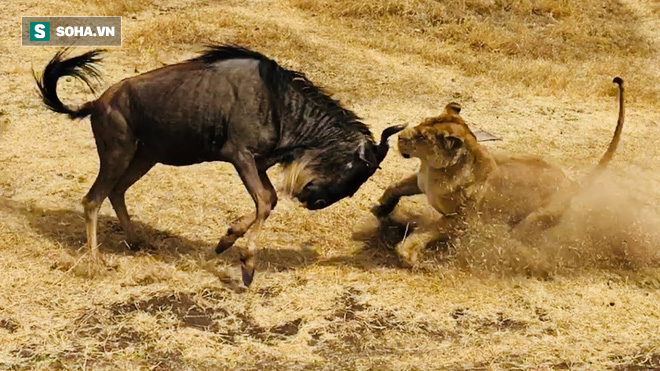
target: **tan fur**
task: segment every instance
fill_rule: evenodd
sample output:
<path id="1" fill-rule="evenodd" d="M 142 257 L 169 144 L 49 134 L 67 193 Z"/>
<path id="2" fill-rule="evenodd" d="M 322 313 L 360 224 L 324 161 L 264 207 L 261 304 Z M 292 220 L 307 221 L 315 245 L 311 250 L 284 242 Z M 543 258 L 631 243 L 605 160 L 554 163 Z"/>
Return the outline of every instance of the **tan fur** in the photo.
<path id="1" fill-rule="evenodd" d="M 416 175 L 388 188 L 373 211 L 377 215 L 382 217 L 391 212 L 401 196 L 424 193 L 430 205 L 444 216 L 442 226 L 419 233 L 426 238 L 437 238 L 460 233 L 469 222 L 469 218 L 480 217 L 490 221 L 504 222 L 514 227 L 514 232 L 520 237 L 555 224 L 569 205 L 572 198 L 579 190 L 577 184 L 568 178 L 561 168 L 538 156 L 521 156 L 493 155 L 478 143 L 475 136 L 459 114 L 461 107 L 456 103 L 448 103 L 442 115 L 424 120 L 420 125 L 405 130 L 399 134 L 399 149 L 402 155 L 420 158 L 421 164 L 420 169 Z M 608 163 L 616 149 L 623 124 L 623 81 L 615 79 L 620 88 L 620 106 L 619 121 L 609 148 L 601 160 L 594 174 L 599 173 Z M 421 246 L 419 237 L 405 239 L 397 248 L 397 252 L 405 263 L 415 265 Z"/>
<path id="2" fill-rule="evenodd" d="M 280 190 L 285 194 L 293 198 L 293 195 L 300 193 L 305 185 L 314 179 L 318 179 L 318 175 L 313 173 L 307 159 L 303 158 L 302 160 L 292 162 L 283 168 L 281 179 L 282 179 Z"/>

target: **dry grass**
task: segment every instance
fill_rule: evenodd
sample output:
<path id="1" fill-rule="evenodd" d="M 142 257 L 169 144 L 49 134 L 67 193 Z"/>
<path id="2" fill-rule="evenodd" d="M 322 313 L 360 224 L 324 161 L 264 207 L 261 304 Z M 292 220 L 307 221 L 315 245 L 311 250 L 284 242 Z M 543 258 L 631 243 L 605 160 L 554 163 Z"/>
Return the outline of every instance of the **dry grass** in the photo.
<path id="1" fill-rule="evenodd" d="M 540 1 L 335 1 L 160 1 L 110 2 L 73 0 L 11 3 L 0 18 L 0 76 L 6 91 L 0 95 L 0 310 L 0 368 L 17 369 L 557 369 L 660 368 L 660 270 L 658 263 L 660 144 L 656 107 L 658 79 L 657 54 L 660 38 L 656 6 L 635 0 L 598 2 Z M 510 238 L 502 227 L 484 226 L 452 245 L 427 250 L 425 271 L 401 269 L 390 247 L 413 227 L 392 222 L 373 235 L 362 227 L 373 222 L 367 210 L 388 184 L 415 170 L 416 163 L 390 153 L 379 172 L 352 198 L 319 212 L 307 212 L 284 198 L 267 223 L 256 281 L 247 292 L 236 285 L 235 251 L 209 261 L 208 254 L 228 225 L 241 215 L 252 212 L 253 205 L 230 164 L 206 164 L 183 168 L 158 166 L 127 192 L 127 205 L 147 246 L 137 254 L 126 249 L 115 215 L 107 203 L 101 210 L 99 239 L 108 264 L 102 267 L 84 254 L 84 222 L 79 202 L 95 178 L 98 162 L 88 121 L 74 122 L 46 111 L 36 99 L 29 65 L 40 69 L 56 49 L 18 47 L 16 18 L 24 14 L 124 15 L 124 47 L 111 49 L 103 66 L 107 83 L 189 57 L 206 41 L 228 41 L 254 47 L 327 87 L 378 132 L 389 123 L 412 122 L 438 113 L 448 100 L 459 101 L 466 121 L 505 138 L 488 146 L 494 150 L 548 154 L 578 179 L 596 163 L 614 129 L 616 105 L 611 77 L 622 74 L 629 86 L 628 125 L 608 176 L 575 201 L 564 221 L 541 239 L 525 245 Z M 402 201 L 395 219 L 400 222 L 428 222 L 434 218 L 421 198 Z M 80 85 L 68 82 L 59 87 L 63 101 L 75 103 L 90 98 Z M 269 173 L 279 179 L 280 168 Z"/>
<path id="2" fill-rule="evenodd" d="M 85 2 L 78 2 L 79 4 L 87 6 L 94 10 L 88 14 L 103 16 L 132 16 L 151 8 L 157 7 L 158 2 L 151 0 L 141 0 L 137 1 L 123 0 L 119 0 L 110 2 L 101 0 L 93 0 Z"/>
<path id="3" fill-rule="evenodd" d="M 579 1 L 536 0 L 526 1 L 457 0 L 441 2 L 422 0 L 391 0 L 379 2 L 346 0 L 337 1 L 291 0 L 293 5 L 309 13 L 321 14 L 350 29 L 354 39 L 367 46 L 386 51 L 420 56 L 425 62 L 434 65 L 454 66 L 467 76 L 484 78 L 490 83 L 506 85 L 508 89 L 522 89 L 525 94 L 563 95 L 567 90 L 571 95 L 592 96 L 594 79 L 607 79 L 615 73 L 638 76 L 645 79 L 657 76 L 647 66 L 655 59 L 657 48 L 641 31 L 639 18 L 618 0 L 604 1 Z M 633 89 L 633 98 L 654 102 L 658 99 L 657 90 L 652 86 L 636 85 Z M 598 94 L 604 94 L 606 89 L 599 89 Z"/>

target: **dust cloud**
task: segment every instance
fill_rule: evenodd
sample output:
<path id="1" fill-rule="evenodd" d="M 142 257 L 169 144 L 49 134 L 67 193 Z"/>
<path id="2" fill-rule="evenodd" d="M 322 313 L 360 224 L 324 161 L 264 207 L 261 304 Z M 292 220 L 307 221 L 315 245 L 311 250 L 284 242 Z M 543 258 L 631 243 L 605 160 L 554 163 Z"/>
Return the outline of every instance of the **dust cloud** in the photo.
<path id="1" fill-rule="evenodd" d="M 645 201 L 653 189 L 629 189 L 620 178 L 606 172 L 575 196 L 559 223 L 550 228 L 522 238 L 514 238 L 508 224 L 489 222 L 478 219 L 471 221 L 466 233 L 449 241 L 428 241 L 422 258 L 424 266 L 439 269 L 455 268 L 476 273 L 522 274 L 541 278 L 582 269 L 639 269 L 660 263 L 660 212 L 657 208 Z M 387 236 L 386 246 L 393 247 L 416 230 L 425 228 L 441 222 L 441 216 L 425 204 L 424 196 L 417 196 L 412 200 L 402 200 L 392 218 L 375 229 L 375 218 L 361 221 L 354 232 L 354 239 L 367 240 L 366 236 L 376 233 L 382 241 Z M 647 174 L 626 174 L 626 185 L 635 177 L 644 178 Z M 392 228 L 402 232 L 393 239 Z"/>

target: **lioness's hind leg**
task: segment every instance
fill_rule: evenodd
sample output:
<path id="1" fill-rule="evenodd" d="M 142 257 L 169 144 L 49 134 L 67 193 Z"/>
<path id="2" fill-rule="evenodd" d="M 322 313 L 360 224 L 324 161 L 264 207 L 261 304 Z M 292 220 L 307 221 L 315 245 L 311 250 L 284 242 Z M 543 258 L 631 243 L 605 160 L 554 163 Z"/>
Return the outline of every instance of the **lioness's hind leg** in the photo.
<path id="1" fill-rule="evenodd" d="M 514 237 L 522 240 L 523 239 L 531 237 L 537 233 L 557 225 L 570 205 L 571 200 L 573 195 L 568 193 L 563 195 L 554 197 L 548 205 L 542 207 L 526 216 L 522 221 L 513 227 L 512 232 Z"/>
<path id="2" fill-rule="evenodd" d="M 569 208 L 573 199 L 581 190 L 579 184 L 572 181 L 562 175 L 563 179 L 558 188 L 560 190 L 553 194 L 544 206 L 540 207 L 526 216 L 521 222 L 514 226 L 512 230 L 513 236 L 519 239 L 523 239 L 532 236 L 536 233 L 552 227 L 558 224 L 568 208 Z"/>

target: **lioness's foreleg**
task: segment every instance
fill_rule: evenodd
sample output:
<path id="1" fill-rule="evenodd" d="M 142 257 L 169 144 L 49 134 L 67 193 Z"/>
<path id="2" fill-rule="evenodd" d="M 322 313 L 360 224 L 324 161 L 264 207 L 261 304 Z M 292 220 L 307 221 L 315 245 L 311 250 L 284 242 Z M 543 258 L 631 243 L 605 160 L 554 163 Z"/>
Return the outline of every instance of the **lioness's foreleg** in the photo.
<path id="1" fill-rule="evenodd" d="M 403 266 L 408 267 L 414 267 L 418 265 L 420 252 L 426 245 L 428 243 L 433 240 L 441 237 L 441 236 L 438 230 L 434 228 L 426 228 L 423 230 L 414 232 L 396 245 L 395 252 L 401 261 Z"/>
<path id="2" fill-rule="evenodd" d="M 422 193 L 417 184 L 417 175 L 416 173 L 392 185 L 387 188 L 379 200 L 379 204 L 372 207 L 371 211 L 376 217 L 383 218 L 390 214 L 394 209 L 402 196 L 410 196 Z"/>

